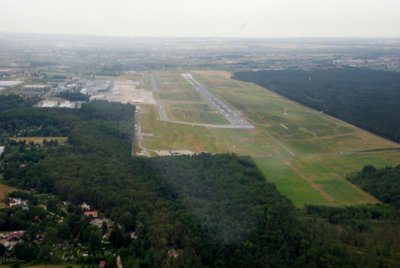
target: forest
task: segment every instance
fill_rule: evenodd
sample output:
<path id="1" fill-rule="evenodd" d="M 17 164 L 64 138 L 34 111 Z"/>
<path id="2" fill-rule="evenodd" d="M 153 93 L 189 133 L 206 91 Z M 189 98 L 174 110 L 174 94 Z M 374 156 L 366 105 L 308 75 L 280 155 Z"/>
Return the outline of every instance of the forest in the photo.
<path id="1" fill-rule="evenodd" d="M 396 167 L 386 167 L 381 169 L 377 169 L 370 165 L 368 165 L 358 172 L 349 176 L 349 181 L 350 181 L 366 191 L 370 193 L 383 202 L 391 204 L 400 209 L 400 165 Z"/>
<path id="2" fill-rule="evenodd" d="M 109 267 L 115 267 L 116 256 L 120 256 L 125 267 L 395 267 L 400 265 L 398 210 L 387 204 L 344 208 L 308 206 L 304 209 L 297 209 L 259 171 L 251 158 L 232 154 L 213 155 L 205 153 L 192 156 L 176 156 L 145 158 L 131 156 L 134 106 L 100 101 L 84 104 L 81 110 L 30 108 L 22 98 L 7 96 L 0 99 L 0 117 L 1 127 L 0 142 L 7 147 L 0 159 L 0 170 L 4 178 L 2 182 L 25 190 L 25 192 L 14 192 L 7 198 L 18 197 L 29 200 L 27 209 L 16 207 L 0 209 L 0 225 L 2 230 L 26 230 L 22 244 L 8 252 L 0 247 L 0 254 L 27 263 L 76 263 L 93 267 L 103 258 Z M 7 138 L 17 135 L 44 135 L 65 135 L 69 140 L 63 144 L 51 140 L 38 144 L 14 141 Z M 104 222 L 98 227 L 92 226 L 93 219 L 84 216 L 81 204 L 87 204 L 100 215 Z M 2 106 L 3 101 L 17 105 Z"/>
<path id="3" fill-rule="evenodd" d="M 279 94 L 303 104 L 316 110 L 321 111 L 379 135 L 397 142 L 400 142 L 400 118 L 396 115 L 400 113 L 400 96 L 399 92 L 400 84 L 400 73 L 347 67 L 339 69 L 303 70 L 292 70 L 241 72 L 235 73 L 234 78 L 245 81 L 254 83 L 267 88 Z"/>

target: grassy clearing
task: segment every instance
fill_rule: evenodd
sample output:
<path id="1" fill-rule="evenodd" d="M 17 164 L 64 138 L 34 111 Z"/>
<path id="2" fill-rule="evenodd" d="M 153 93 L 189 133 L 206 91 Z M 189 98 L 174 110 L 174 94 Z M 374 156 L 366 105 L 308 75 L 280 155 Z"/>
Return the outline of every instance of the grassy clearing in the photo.
<path id="1" fill-rule="evenodd" d="M 17 190 L 17 189 L 1 183 L 1 180 L 0 182 L 0 208 L 2 208 L 6 207 L 6 205 L 3 201 L 5 197 L 7 194 Z"/>
<path id="2" fill-rule="evenodd" d="M 383 148 L 395 148 L 399 145 L 316 111 L 310 109 L 253 84 L 232 80 L 225 71 L 192 71 L 196 79 L 226 103 L 237 110 L 257 127 L 251 130 L 215 129 L 203 127 L 195 127 L 162 122 L 158 121 L 154 108 L 146 105 L 145 114 L 141 118 L 141 122 L 144 132 L 154 134 L 143 139 L 143 146 L 150 149 L 185 149 L 197 152 L 206 151 L 215 153 L 226 152 L 234 152 L 241 155 L 249 155 L 253 157 L 261 170 L 270 181 L 274 182 L 279 190 L 293 201 L 296 206 L 308 204 L 350 205 L 354 204 L 377 203 L 376 199 L 346 181 L 345 176 L 360 169 L 367 164 L 373 164 L 379 166 L 400 164 L 400 151 L 392 150 L 387 151 L 357 152 L 363 150 Z M 163 71 L 162 76 L 169 77 Z M 177 73 L 168 74 L 175 77 Z M 280 125 L 284 124 L 285 128 Z"/>
<path id="3" fill-rule="evenodd" d="M 44 140 L 50 141 L 51 140 L 55 140 L 62 144 L 63 142 L 64 144 L 67 140 L 67 137 L 14 137 L 9 139 L 19 142 L 20 141 L 25 141 L 28 143 L 33 142 L 34 144 L 38 144 L 42 145 Z"/>

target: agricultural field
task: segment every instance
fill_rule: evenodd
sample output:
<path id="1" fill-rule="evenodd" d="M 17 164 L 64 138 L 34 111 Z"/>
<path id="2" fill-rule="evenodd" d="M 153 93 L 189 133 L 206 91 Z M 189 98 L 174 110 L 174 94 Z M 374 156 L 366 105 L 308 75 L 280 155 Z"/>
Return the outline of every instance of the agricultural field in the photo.
<path id="1" fill-rule="evenodd" d="M 141 146 L 153 153 L 157 150 L 189 150 L 195 152 L 209 152 L 213 153 L 232 152 L 242 155 L 251 155 L 268 180 L 275 183 L 278 189 L 290 199 L 298 207 L 308 204 L 335 205 L 352 205 L 378 202 L 375 198 L 348 182 L 345 178 L 348 174 L 359 170 L 365 165 L 370 164 L 380 167 L 387 165 L 397 165 L 400 161 L 400 145 L 367 132 L 341 121 L 303 106 L 256 85 L 230 79 L 230 74 L 223 71 L 200 70 L 191 72 L 194 77 L 222 101 L 242 114 L 256 128 L 252 129 L 221 129 L 170 123 L 159 120 L 156 107 L 151 105 L 141 106 L 140 124 L 143 134 Z M 186 102 L 204 102 L 201 96 L 196 98 L 190 85 L 186 85 L 177 72 L 156 72 L 156 76 L 160 86 L 167 85 L 160 91 L 174 92 L 185 99 L 184 103 L 174 102 L 177 108 L 181 103 L 183 108 L 189 110 L 193 107 Z M 180 95 L 185 90 L 189 92 Z M 175 96 L 175 101 L 180 97 Z"/>
<path id="2" fill-rule="evenodd" d="M 9 139 L 19 142 L 20 141 L 25 141 L 28 143 L 33 142 L 31 143 L 42 145 L 44 140 L 51 141 L 51 140 L 56 141 L 58 141 L 58 143 L 64 143 L 67 141 L 67 137 L 13 137 Z"/>

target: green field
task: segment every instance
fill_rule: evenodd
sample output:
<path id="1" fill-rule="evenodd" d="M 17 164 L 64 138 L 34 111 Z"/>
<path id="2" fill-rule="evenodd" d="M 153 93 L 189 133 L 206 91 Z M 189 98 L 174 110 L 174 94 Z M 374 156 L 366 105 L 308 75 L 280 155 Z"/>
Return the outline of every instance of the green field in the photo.
<path id="1" fill-rule="evenodd" d="M 374 135 L 331 117 L 303 106 L 256 85 L 230 79 L 230 74 L 222 71 L 207 71 L 191 71 L 196 79 L 227 104 L 242 113 L 256 128 L 251 130 L 233 129 L 219 129 L 170 123 L 159 121 L 155 106 L 142 106 L 143 112 L 140 119 L 143 132 L 148 133 L 142 141 L 142 146 L 151 150 L 187 149 L 196 152 L 208 151 L 213 153 L 228 152 L 252 156 L 268 180 L 274 182 L 279 190 L 293 201 L 296 206 L 307 204 L 348 205 L 371 203 L 376 203 L 377 200 L 345 180 L 345 176 L 360 169 L 365 165 L 372 164 L 381 167 L 387 165 L 396 165 L 400 163 L 400 150 L 394 150 L 362 152 L 366 150 L 384 148 L 399 148 L 400 145 Z M 177 85 L 184 82 L 177 72 L 157 72 L 157 79 L 169 79 L 176 82 L 167 83 L 167 88 L 163 90 L 172 92 L 177 89 L 170 84 Z M 201 96 L 196 100 L 192 93 L 186 93 L 187 102 L 175 102 L 176 108 L 180 105 L 185 111 L 193 108 L 188 102 L 192 105 L 195 101 L 205 104 Z M 193 90 L 183 83 L 178 90 Z M 201 117 L 196 110 L 196 117 Z"/>

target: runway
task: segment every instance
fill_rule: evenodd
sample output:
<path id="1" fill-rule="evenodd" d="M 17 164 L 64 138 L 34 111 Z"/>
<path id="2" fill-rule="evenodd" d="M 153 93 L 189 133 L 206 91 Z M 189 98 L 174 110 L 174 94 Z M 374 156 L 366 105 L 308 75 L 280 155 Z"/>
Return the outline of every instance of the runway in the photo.
<path id="1" fill-rule="evenodd" d="M 239 128 L 254 128 L 254 126 L 252 125 L 245 119 L 235 111 L 229 107 L 221 101 L 207 89 L 196 80 L 190 73 L 185 73 L 181 75 L 200 93 L 218 110 L 220 114 L 221 114 L 233 125 Z"/>
<path id="2" fill-rule="evenodd" d="M 160 98 L 156 97 L 156 104 L 160 119 L 161 120 L 166 122 L 182 124 L 190 125 L 195 126 L 200 126 L 214 128 L 218 128 L 251 129 L 255 127 L 236 112 L 231 109 L 217 98 L 189 74 L 182 74 L 183 77 L 198 91 L 230 122 L 230 124 L 212 124 L 196 123 L 180 121 L 172 120 L 169 118 L 165 110 L 165 106 Z M 153 74 L 150 74 L 150 81 L 153 92 L 159 91 L 158 85 L 155 79 Z"/>

